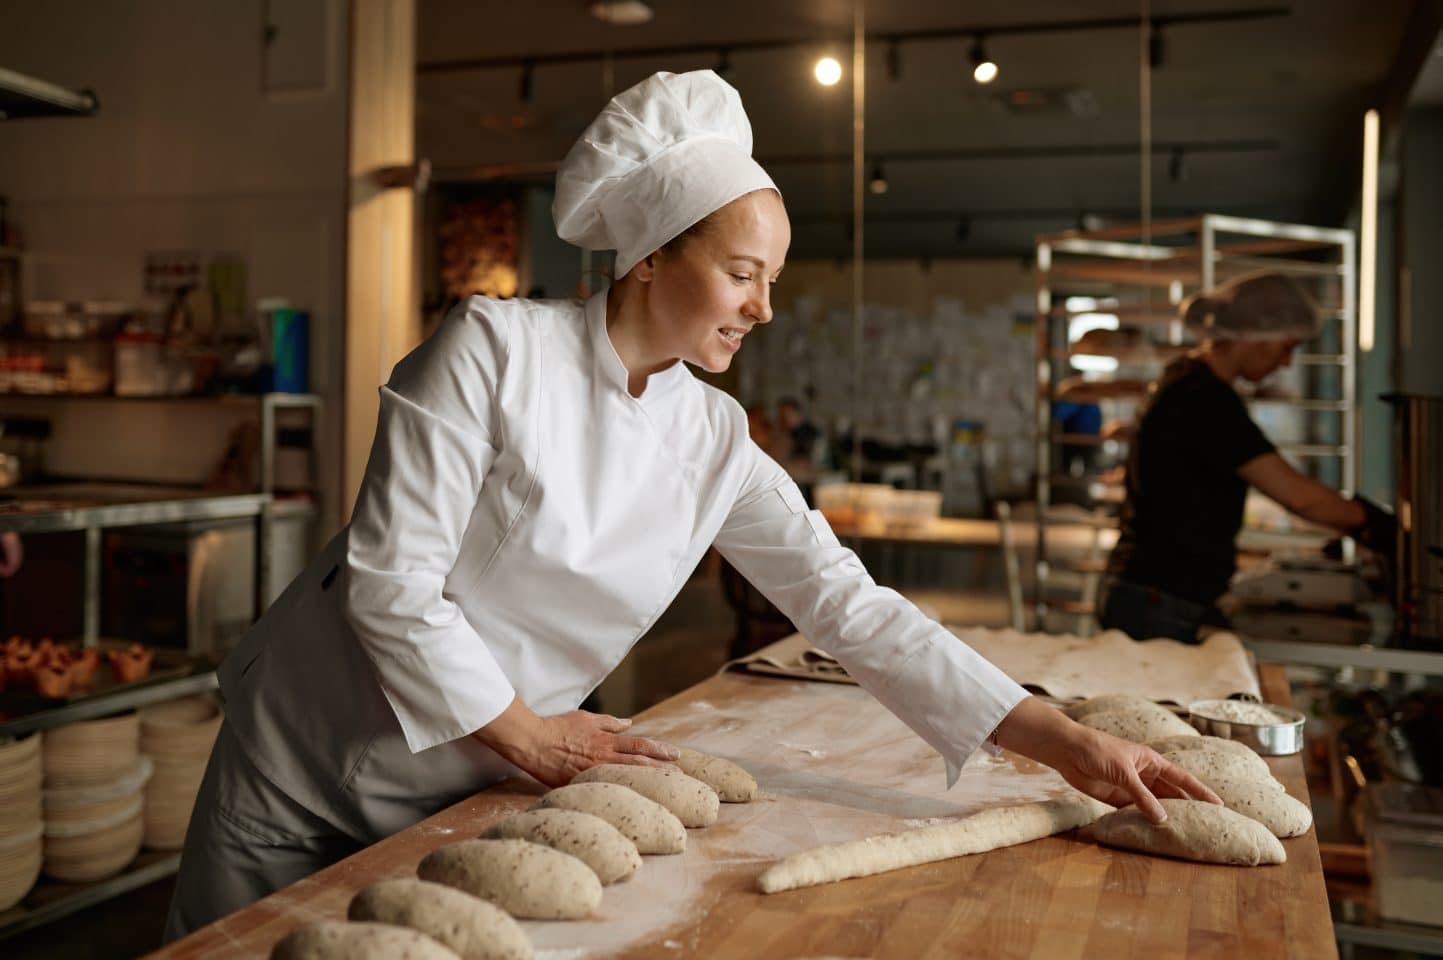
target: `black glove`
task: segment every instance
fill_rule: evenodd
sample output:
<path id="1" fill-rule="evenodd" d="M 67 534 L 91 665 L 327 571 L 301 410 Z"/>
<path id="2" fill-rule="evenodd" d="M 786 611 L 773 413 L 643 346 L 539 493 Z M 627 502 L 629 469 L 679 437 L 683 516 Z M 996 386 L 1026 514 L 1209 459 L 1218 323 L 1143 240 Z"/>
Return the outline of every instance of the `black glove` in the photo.
<path id="1" fill-rule="evenodd" d="M 1365 509 L 1365 519 L 1362 525 L 1352 532 L 1352 536 L 1362 545 L 1381 558 L 1391 561 L 1395 556 L 1398 532 L 1398 523 L 1394 514 L 1368 499 L 1355 494 L 1351 499 Z"/>

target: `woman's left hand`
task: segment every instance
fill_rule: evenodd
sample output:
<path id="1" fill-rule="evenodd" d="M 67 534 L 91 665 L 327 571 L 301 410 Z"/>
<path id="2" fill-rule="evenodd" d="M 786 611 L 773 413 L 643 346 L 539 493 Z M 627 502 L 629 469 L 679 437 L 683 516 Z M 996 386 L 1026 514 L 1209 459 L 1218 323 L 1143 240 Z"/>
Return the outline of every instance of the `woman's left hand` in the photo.
<path id="1" fill-rule="evenodd" d="M 1018 704 L 998 726 L 997 742 L 1004 747 L 1052 767 L 1076 789 L 1113 806 L 1136 804 L 1152 822 L 1162 823 L 1167 815 L 1157 798 L 1184 799 L 1221 803 L 1216 794 L 1190 773 L 1144 745 L 1131 743 L 1079 724 L 1032 696 Z"/>

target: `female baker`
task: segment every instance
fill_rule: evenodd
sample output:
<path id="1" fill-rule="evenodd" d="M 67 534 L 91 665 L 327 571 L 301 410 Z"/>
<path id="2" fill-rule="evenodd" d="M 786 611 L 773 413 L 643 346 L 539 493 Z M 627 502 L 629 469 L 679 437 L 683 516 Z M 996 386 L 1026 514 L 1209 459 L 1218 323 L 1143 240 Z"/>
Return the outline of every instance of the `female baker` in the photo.
<path id="1" fill-rule="evenodd" d="M 616 250 L 615 283 L 583 303 L 468 300 L 396 368 L 382 391 L 378 429 L 352 520 L 261 619 L 221 668 L 226 714 L 187 838 L 168 937 L 192 930 L 510 775 L 556 786 L 599 762 L 658 764 L 675 758 L 673 747 L 626 734 L 627 721 L 576 709 L 665 609 L 710 545 L 957 769 L 986 741 L 1032 756 L 1097 798 L 1164 816 L 1155 796 L 1215 798 L 1196 781 L 1149 750 L 1081 727 L 1045 706 L 894 592 L 876 585 L 779 466 L 748 439 L 745 412 L 733 399 L 695 379 L 686 365 L 725 371 L 749 330 L 772 319 L 770 292 L 789 250 L 790 225 L 777 188 L 750 155 L 751 129 L 736 91 L 709 70 L 679 75 L 659 73 L 614 98 L 582 135 L 559 169 L 553 213 L 560 236 L 586 248 Z"/>
<path id="2" fill-rule="evenodd" d="M 1182 304 L 1183 323 L 1202 341 L 1199 347 L 1169 364 L 1145 398 L 1127 460 L 1120 533 L 1099 592 L 1100 625 L 1140 638 L 1167 637 L 1189 643 L 1198 642 L 1200 626 L 1226 626 L 1215 605 L 1235 573 L 1235 540 L 1241 528 L 1247 490 L 1251 486 L 1303 518 L 1353 536 L 1386 556 L 1397 534 L 1393 516 L 1360 497 L 1347 498 L 1291 467 L 1253 421 L 1233 384 L 1240 379 L 1256 384 L 1289 363 L 1298 344 L 1319 334 L 1318 311 L 1294 280 L 1276 272 L 1246 275 Z"/>

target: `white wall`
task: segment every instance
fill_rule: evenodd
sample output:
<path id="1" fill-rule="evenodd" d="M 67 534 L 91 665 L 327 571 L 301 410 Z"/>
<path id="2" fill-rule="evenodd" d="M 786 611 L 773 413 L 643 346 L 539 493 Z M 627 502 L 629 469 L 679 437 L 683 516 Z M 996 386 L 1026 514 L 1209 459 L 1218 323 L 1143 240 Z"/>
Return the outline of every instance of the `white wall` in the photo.
<path id="1" fill-rule="evenodd" d="M 203 257 L 230 253 L 246 260 L 248 300 L 281 295 L 312 312 L 312 389 L 327 399 L 322 461 L 330 471 L 339 463 L 339 416 L 345 256 L 348 14 L 346 0 L 285 0 L 295 28 L 277 39 L 290 64 L 318 64 L 314 90 L 265 91 L 264 4 L 255 0 L 7 0 L 0 22 L 0 65 L 69 87 L 95 89 L 101 105 L 95 117 L 0 121 L 0 192 L 10 199 L 10 217 L 24 229 L 26 298 L 111 298 L 143 302 L 143 261 L 146 251 L 197 250 Z M 186 482 L 201 479 L 223 450 L 230 411 L 217 411 L 213 431 L 193 409 L 181 417 L 159 405 L 130 404 L 102 414 L 95 402 L 65 407 L 56 418 L 58 471 Z M 95 432 L 103 423 L 104 443 L 75 442 L 73 431 Z M 335 490 L 335 476 L 322 476 L 328 490 Z"/>

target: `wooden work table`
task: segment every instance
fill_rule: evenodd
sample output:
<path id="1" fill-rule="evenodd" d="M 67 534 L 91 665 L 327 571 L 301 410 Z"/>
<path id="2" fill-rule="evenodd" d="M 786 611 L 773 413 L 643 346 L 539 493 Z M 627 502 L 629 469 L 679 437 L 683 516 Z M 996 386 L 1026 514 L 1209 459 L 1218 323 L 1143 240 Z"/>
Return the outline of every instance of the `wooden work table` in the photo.
<path id="1" fill-rule="evenodd" d="M 974 758 L 953 791 L 944 791 L 942 760 L 857 687 L 728 673 L 713 677 L 640 715 L 636 729 L 733 757 L 755 772 L 764 796 L 752 804 L 724 805 L 717 825 L 689 832 L 688 852 L 678 857 L 650 857 L 632 880 L 607 888 L 597 920 L 525 924 L 541 960 L 622 957 L 789 958 L 822 955 L 882 958 L 1021 957 L 1055 958 L 1128 957 L 1328 958 L 1337 954 L 1314 831 L 1283 842 L 1289 858 L 1285 865 L 1253 868 L 1193 864 L 1100 847 L 1071 834 L 876 876 L 767 896 L 755 892 L 756 877 L 773 858 L 821 843 L 913 827 L 999 803 L 1055 795 L 1063 785 L 1053 772 L 1020 757 Z M 479 834 L 488 823 L 532 804 L 542 788 L 513 780 L 481 793 L 176 943 L 157 956 L 185 958 L 263 957 L 290 930 L 319 920 L 342 919 L 351 896 L 375 880 L 408 875 L 430 849 Z M 1291 793 L 1308 798 L 1299 756 L 1268 761 Z M 1289 692 L 1280 666 L 1259 670 L 1265 699 L 1287 704 Z"/>

